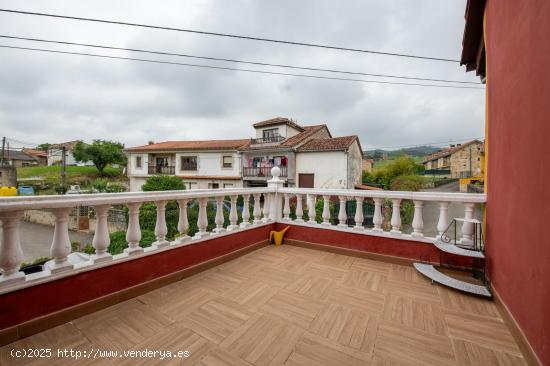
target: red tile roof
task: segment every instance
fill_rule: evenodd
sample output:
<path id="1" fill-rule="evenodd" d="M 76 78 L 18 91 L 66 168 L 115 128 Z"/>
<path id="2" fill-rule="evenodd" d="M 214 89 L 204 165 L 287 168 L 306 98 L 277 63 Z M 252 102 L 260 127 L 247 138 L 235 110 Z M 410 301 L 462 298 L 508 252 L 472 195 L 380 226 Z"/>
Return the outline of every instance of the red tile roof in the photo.
<path id="1" fill-rule="evenodd" d="M 30 155 L 36 157 L 47 158 L 47 152 L 42 150 L 31 149 L 27 148 L 23 148 L 22 150 L 24 154 Z"/>
<path id="2" fill-rule="evenodd" d="M 472 140 L 470 141 L 453 147 L 445 148 L 443 149 L 430 155 L 424 157 L 422 161 L 424 163 L 430 161 L 437 160 L 437 159 L 451 155 L 456 152 L 474 143 L 481 143 L 482 145 L 482 141 L 478 140 Z"/>
<path id="3" fill-rule="evenodd" d="M 263 127 L 275 125 L 285 124 L 294 128 L 300 131 L 304 131 L 304 127 L 301 126 L 297 124 L 293 121 L 287 118 L 281 117 L 277 117 L 271 119 L 259 122 L 258 122 L 252 125 L 256 128 L 261 127 Z"/>
<path id="4" fill-rule="evenodd" d="M 124 150 L 128 152 L 153 151 L 178 150 L 236 150 L 250 143 L 250 139 L 239 139 L 235 140 L 219 140 L 175 141 L 169 141 L 158 143 L 141 146 L 133 147 Z"/>
<path id="5" fill-rule="evenodd" d="M 316 139 L 313 139 L 307 142 L 296 150 L 299 152 L 318 151 L 345 151 L 356 141 L 358 141 L 358 137 L 355 135 L 351 136 L 347 136 L 334 138 Z"/>
<path id="6" fill-rule="evenodd" d="M 300 133 L 285 140 L 281 145 L 282 146 L 292 147 L 302 142 L 307 138 L 311 136 L 324 128 L 326 128 L 328 133 L 331 134 L 328 131 L 328 127 L 324 124 L 320 125 L 306 126 L 304 126 L 304 131 Z"/>

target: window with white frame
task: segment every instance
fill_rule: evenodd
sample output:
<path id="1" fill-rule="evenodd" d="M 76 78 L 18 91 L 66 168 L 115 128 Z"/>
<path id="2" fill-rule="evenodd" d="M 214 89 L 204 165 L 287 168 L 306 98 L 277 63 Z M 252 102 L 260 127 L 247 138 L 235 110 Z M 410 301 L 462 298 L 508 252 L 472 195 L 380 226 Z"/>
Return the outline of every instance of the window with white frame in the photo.
<path id="1" fill-rule="evenodd" d="M 225 168 L 232 168 L 233 166 L 233 156 L 229 155 L 224 155 L 226 156 L 222 156 L 222 167 Z"/>
<path id="2" fill-rule="evenodd" d="M 218 189 L 220 188 L 219 183 L 208 183 L 208 188 L 211 189 Z"/>
<path id="3" fill-rule="evenodd" d="M 135 164 L 136 168 L 142 168 L 142 156 L 136 156 L 135 159 Z"/>
<path id="4" fill-rule="evenodd" d="M 233 188 L 234 186 L 234 184 L 232 183 L 224 183 L 223 186 L 223 188 Z"/>
<path id="5" fill-rule="evenodd" d="M 193 190 L 198 188 L 198 186 L 197 182 L 183 182 L 184 186 L 185 186 L 186 190 Z"/>
<path id="6" fill-rule="evenodd" d="M 181 164 L 180 166 L 180 170 L 185 171 L 196 171 L 197 169 L 197 157 L 195 156 L 182 156 L 180 159 Z"/>

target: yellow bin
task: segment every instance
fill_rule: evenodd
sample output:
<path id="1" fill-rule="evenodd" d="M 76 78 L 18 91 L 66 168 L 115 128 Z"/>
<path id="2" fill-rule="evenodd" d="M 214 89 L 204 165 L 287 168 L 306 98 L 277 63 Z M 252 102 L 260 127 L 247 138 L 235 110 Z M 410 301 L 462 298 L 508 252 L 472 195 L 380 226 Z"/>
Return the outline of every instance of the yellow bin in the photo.
<path id="1" fill-rule="evenodd" d="M 15 187 L 0 187 L 0 196 L 17 196 L 17 188 Z"/>

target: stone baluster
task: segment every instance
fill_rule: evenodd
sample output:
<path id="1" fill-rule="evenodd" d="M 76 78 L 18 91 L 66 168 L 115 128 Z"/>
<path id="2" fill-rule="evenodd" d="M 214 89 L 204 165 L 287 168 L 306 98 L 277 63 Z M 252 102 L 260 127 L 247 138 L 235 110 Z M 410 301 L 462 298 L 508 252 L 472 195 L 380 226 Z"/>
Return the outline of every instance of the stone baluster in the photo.
<path id="1" fill-rule="evenodd" d="M 296 194 L 296 201 L 297 199 L 296 208 L 296 218 L 295 222 L 303 222 L 303 206 L 302 198 L 303 198 L 301 194 Z"/>
<path id="2" fill-rule="evenodd" d="M 100 205 L 94 207 L 95 212 L 96 216 L 96 226 L 92 244 L 95 249 L 95 254 L 91 256 L 94 263 L 112 260 L 112 255 L 107 252 L 110 242 L 109 230 L 108 225 L 108 212 L 111 207 L 110 205 Z"/>
<path id="3" fill-rule="evenodd" d="M 355 197 L 356 203 L 356 208 L 354 220 L 355 222 L 354 230 L 364 230 L 363 222 L 364 220 L 363 207 L 364 197 Z"/>
<path id="4" fill-rule="evenodd" d="M 141 238 L 141 233 L 139 219 L 139 212 L 141 203 L 127 203 L 128 209 L 128 227 L 126 235 L 126 240 L 128 243 L 128 248 L 125 249 L 124 252 L 130 255 L 138 254 L 144 251 L 139 245 Z"/>
<path id="5" fill-rule="evenodd" d="M 462 235 L 460 242 L 463 245 L 469 246 L 473 244 L 474 224 L 470 222 L 463 222 L 461 231 Z M 474 219 L 474 211 L 475 203 L 464 203 L 465 209 L 464 207 L 465 212 L 464 219 L 469 220 Z"/>
<path id="6" fill-rule="evenodd" d="M 374 226 L 372 230 L 372 231 L 377 232 L 381 232 L 383 231 L 382 224 L 383 223 L 382 208 L 383 198 L 374 198 L 375 210 L 374 209 L 373 222 Z"/>
<path id="7" fill-rule="evenodd" d="M 416 238 L 420 238 L 424 237 L 423 230 L 424 225 L 423 221 L 423 217 L 422 213 L 424 201 L 415 200 L 414 203 L 414 215 L 412 223 L 413 233 L 411 233 L 411 236 Z"/>
<path id="8" fill-rule="evenodd" d="M 392 199 L 392 206 L 391 227 L 392 225 L 391 233 L 395 235 L 400 235 L 401 233 L 401 218 L 400 209 L 401 199 Z"/>
<path id="9" fill-rule="evenodd" d="M 221 232 L 225 231 L 224 226 L 223 228 L 224 222 L 223 208 L 224 204 L 224 196 L 218 196 L 215 198 L 216 202 L 216 212 L 215 219 L 216 229 L 215 227 L 212 233 L 213 235 Z"/>
<path id="10" fill-rule="evenodd" d="M 345 196 L 339 196 L 339 211 L 338 218 L 339 222 L 338 226 L 342 228 L 348 228 L 347 221 L 346 204 L 347 206 L 347 197 Z"/>
<path id="11" fill-rule="evenodd" d="M 449 206 L 449 202 L 439 202 L 439 217 L 437 227 L 438 232 L 437 239 L 440 239 L 445 231 L 448 227 L 449 225 L 448 210 Z"/>
<path id="12" fill-rule="evenodd" d="M 237 201 L 238 197 L 237 195 L 233 195 L 229 197 L 231 202 L 230 207 L 230 211 L 229 218 L 230 224 L 226 230 L 231 231 L 239 229 L 239 225 L 237 224 L 238 220 L 237 205 Z"/>
<path id="13" fill-rule="evenodd" d="M 253 214 L 254 217 L 253 224 L 257 224 L 261 223 L 261 194 L 258 193 L 253 195 L 254 199 L 254 203 Z"/>
<path id="14" fill-rule="evenodd" d="M 262 222 L 266 223 L 269 221 L 269 217 L 270 201 L 271 198 L 269 193 L 264 193 L 264 198 L 263 215 Z"/>
<path id="15" fill-rule="evenodd" d="M 285 193 L 284 196 L 284 203 L 283 216 L 284 214 L 283 220 L 286 221 L 290 221 L 290 211 L 291 213 L 290 206 L 290 195 Z"/>
<path id="16" fill-rule="evenodd" d="M 207 211 L 208 197 L 203 197 L 198 199 L 199 212 L 198 214 L 197 225 L 198 231 L 193 237 L 193 239 L 199 239 L 206 235 L 207 235 L 207 228 L 208 224 Z"/>
<path id="17" fill-rule="evenodd" d="M 189 224 L 187 215 L 187 211 L 188 199 L 182 199 L 177 201 L 179 208 L 179 214 L 177 227 L 179 235 L 176 239 L 173 244 L 180 244 L 186 241 L 190 238 L 187 234 L 189 229 Z"/>
<path id="18" fill-rule="evenodd" d="M 315 195 L 313 194 L 308 194 L 307 198 L 308 216 L 309 217 L 308 224 L 317 224 L 316 219 L 315 200 Z"/>
<path id="19" fill-rule="evenodd" d="M 243 197 L 242 219 L 241 225 L 240 223 L 241 228 L 245 228 L 249 226 L 250 224 L 250 211 L 249 207 L 250 199 L 250 194 L 244 194 Z"/>
<path id="20" fill-rule="evenodd" d="M 53 260 L 46 262 L 44 266 L 46 270 L 50 270 L 52 274 L 71 269 L 75 266 L 69 262 L 68 256 L 71 252 L 71 244 L 68 232 L 68 225 L 69 215 L 71 208 L 57 208 L 52 210 L 55 217 L 55 225 L 53 239 L 51 247 L 50 254 Z"/>
<path id="21" fill-rule="evenodd" d="M 165 247 L 169 245 L 169 242 L 165 239 L 168 232 L 165 217 L 166 201 L 155 201 L 156 209 L 156 214 L 155 233 L 157 240 L 153 244 L 154 247 L 159 248 Z"/>
<path id="22" fill-rule="evenodd" d="M 23 214 L 23 211 L 13 211 L 9 212 L 0 212 L 0 219 L 2 231 L 2 239 L 0 242 L 0 269 L 2 270 L 2 274 L 0 277 L 0 287 L 11 283 L 23 281 L 25 280 L 25 274 L 21 271 L 19 271 L 23 258 L 23 254 L 20 241 L 19 230 L 20 220 Z"/>
<path id="23" fill-rule="evenodd" d="M 326 226 L 327 225 L 331 225 L 330 221 L 331 217 L 330 208 L 330 200 L 331 196 L 327 195 L 323 195 L 323 207 L 322 216 L 323 220 L 322 224 Z"/>

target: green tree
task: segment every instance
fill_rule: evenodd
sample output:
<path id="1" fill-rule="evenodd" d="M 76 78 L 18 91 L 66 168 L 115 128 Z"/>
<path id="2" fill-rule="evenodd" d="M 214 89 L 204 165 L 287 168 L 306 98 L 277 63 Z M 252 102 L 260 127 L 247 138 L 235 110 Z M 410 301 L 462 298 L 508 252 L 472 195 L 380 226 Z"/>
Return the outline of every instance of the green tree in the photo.
<path id="1" fill-rule="evenodd" d="M 80 141 L 76 144 L 73 153 L 73 155 L 77 161 L 92 161 L 102 176 L 105 168 L 110 164 L 126 164 L 126 158 L 123 152 L 124 145 L 120 143 L 106 140 L 94 140 L 92 144 L 85 144 Z"/>
<path id="2" fill-rule="evenodd" d="M 50 146 L 52 145 L 48 143 L 41 143 L 43 144 L 39 144 L 37 147 L 38 150 L 47 151 L 48 151 Z"/>
<path id="3" fill-rule="evenodd" d="M 405 175 L 406 176 L 416 175 L 422 172 L 424 169 L 423 165 L 416 163 L 412 157 L 405 155 L 397 158 L 381 168 L 375 170 L 371 175 L 371 179 L 374 183 L 383 184 L 386 188 L 390 188 L 391 184 L 397 177 Z"/>
<path id="4" fill-rule="evenodd" d="M 177 190 L 184 190 L 185 186 L 183 183 L 182 179 L 175 176 L 160 175 L 156 175 L 151 177 L 146 180 L 142 187 L 142 191 L 154 191 Z"/>

